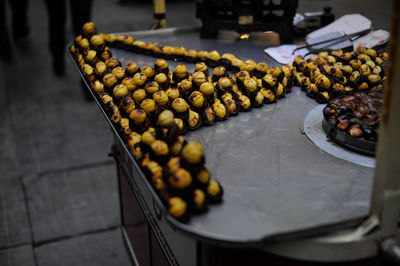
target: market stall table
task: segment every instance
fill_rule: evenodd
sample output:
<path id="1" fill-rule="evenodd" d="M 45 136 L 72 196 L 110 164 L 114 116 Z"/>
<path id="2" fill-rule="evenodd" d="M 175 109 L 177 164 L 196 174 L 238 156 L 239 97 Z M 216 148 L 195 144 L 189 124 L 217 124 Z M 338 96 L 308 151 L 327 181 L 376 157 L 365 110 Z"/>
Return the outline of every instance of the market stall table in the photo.
<path id="1" fill-rule="evenodd" d="M 114 134 L 115 143 L 113 153 L 117 161 L 121 200 L 121 208 L 124 230 L 128 245 L 133 248 L 136 260 L 142 265 L 179 265 L 226 265 L 241 264 L 240 257 L 250 254 L 255 266 L 269 257 L 259 250 L 273 243 L 313 236 L 357 225 L 368 216 L 374 169 L 349 162 L 335 157 L 321 150 L 309 140 L 302 129 L 306 115 L 318 104 L 297 87 L 293 87 L 292 92 L 276 103 L 262 106 L 210 126 L 204 126 L 185 135 L 188 140 L 197 141 L 204 145 L 206 165 L 215 179 L 220 181 L 225 191 L 223 203 L 211 206 L 209 212 L 191 217 L 190 223 L 182 224 L 168 214 L 164 206 L 130 153 L 127 147 L 106 115 Z M 232 53 L 242 58 L 268 62 L 269 66 L 279 65 L 264 54 L 266 34 L 254 34 L 247 40 L 238 40 L 236 33 L 222 32 L 218 40 L 200 40 L 197 28 L 138 32 L 129 32 L 134 38 L 148 42 L 160 42 L 170 45 L 209 51 L 216 50 L 222 53 Z M 113 55 L 124 65 L 130 60 L 134 60 L 139 66 L 153 65 L 156 58 L 112 48 Z M 231 249 L 246 249 L 242 256 L 234 255 Z M 168 61 L 171 69 L 181 62 Z M 194 64 L 186 64 L 191 73 L 194 69 Z M 232 260 L 225 259 L 228 253 Z"/>

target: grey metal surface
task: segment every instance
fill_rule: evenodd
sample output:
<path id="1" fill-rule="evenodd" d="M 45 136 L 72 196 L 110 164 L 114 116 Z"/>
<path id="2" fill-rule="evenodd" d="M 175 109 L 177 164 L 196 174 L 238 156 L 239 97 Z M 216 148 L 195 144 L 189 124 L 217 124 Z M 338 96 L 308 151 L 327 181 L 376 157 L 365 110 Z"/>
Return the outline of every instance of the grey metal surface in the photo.
<path id="1" fill-rule="evenodd" d="M 322 104 L 317 106 L 308 113 L 305 119 L 304 124 L 304 131 L 309 139 L 316 145 L 323 150 L 328 153 L 338 158 L 364 166 L 368 167 L 375 168 L 375 158 L 370 156 L 363 155 L 346 149 L 337 144 L 332 141 L 329 141 L 324 130 L 323 131 L 322 124 L 323 115 L 322 111 L 326 104 Z"/>
<path id="2" fill-rule="evenodd" d="M 161 220 L 165 216 L 174 227 L 195 237 L 228 243 L 258 245 L 273 240 L 293 238 L 325 232 L 355 224 L 368 214 L 373 172 L 371 168 L 361 166 L 334 157 L 318 148 L 300 131 L 307 113 L 318 104 L 308 97 L 298 88 L 294 88 L 292 93 L 276 103 L 262 107 L 207 127 L 188 133 L 186 138 L 201 142 L 204 146 L 207 166 L 215 179 L 222 182 L 225 192 L 223 204 L 212 206 L 206 214 L 194 216 L 188 224 L 181 224 L 166 214 L 165 208 L 161 207 Z M 220 40 L 199 40 L 198 33 L 189 33 L 170 32 L 165 34 L 143 35 L 132 33 L 134 38 L 149 41 L 159 41 L 171 45 L 179 45 L 200 50 L 217 50 L 221 52 L 231 52 L 240 57 L 266 61 L 271 65 L 278 65 L 264 55 L 263 50 L 266 44 L 256 41 L 238 41 L 223 33 Z M 142 205 L 154 212 L 154 204 L 160 204 L 160 200 L 151 201 L 152 195 L 148 195 L 150 186 L 133 162 L 130 167 L 133 184 L 138 186 L 138 193 L 143 194 Z M 114 55 L 124 63 L 134 59 L 140 66 L 154 64 L 155 58 L 130 53 L 113 49 Z M 179 62 L 171 62 L 171 67 Z M 125 155 L 128 161 L 132 156 Z"/>
<path id="3" fill-rule="evenodd" d="M 277 103 L 239 116 L 209 128 L 203 128 L 188 135 L 188 139 L 200 141 L 205 146 L 207 165 L 214 177 L 219 179 L 225 188 L 224 204 L 211 208 L 208 215 L 200 216 L 192 220 L 191 225 L 198 230 L 222 237 L 230 237 L 254 239 L 266 238 L 282 234 L 301 233 L 300 231 L 333 224 L 366 216 L 368 212 L 373 170 L 334 157 L 316 147 L 299 129 L 303 125 L 304 117 L 315 104 L 296 88 L 293 93 Z"/>

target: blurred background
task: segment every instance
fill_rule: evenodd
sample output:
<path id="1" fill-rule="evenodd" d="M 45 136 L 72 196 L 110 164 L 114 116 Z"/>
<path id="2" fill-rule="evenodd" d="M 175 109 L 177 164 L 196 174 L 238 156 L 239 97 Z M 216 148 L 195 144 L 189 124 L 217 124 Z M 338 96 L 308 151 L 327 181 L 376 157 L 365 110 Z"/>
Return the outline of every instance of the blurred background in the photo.
<path id="1" fill-rule="evenodd" d="M 63 44 L 62 37 L 68 45 L 72 42 L 74 34 L 70 1 L 66 1 L 59 16 L 55 11 L 48 11 L 49 0 L 27 0 L 27 24 L 17 34 L 13 32 L 14 23 L 23 21 L 23 9 L 19 6 L 15 18 L 9 1 L 1 0 L 3 17 L 1 29 L 0 130 L 0 265 L 131 265 L 121 237 L 120 226 L 120 214 L 115 164 L 109 154 L 112 143 L 112 135 L 104 118 L 93 101 L 89 101 L 82 88 L 79 75 L 68 56 L 64 47 L 56 62 L 49 48 L 50 30 L 63 33 L 62 26 L 50 23 L 48 17 L 66 16 L 65 32 L 55 40 Z M 150 29 L 153 21 L 153 9 L 151 1 L 140 0 L 92 0 L 90 8 L 90 20 L 94 22 L 99 32 L 124 32 Z M 374 29 L 390 30 L 391 1 L 359 0 L 299 0 L 298 13 L 320 11 L 326 6 L 330 6 L 336 18 L 348 13 L 359 13 L 372 20 Z M 166 0 L 167 27 L 200 26 L 201 22 L 195 17 L 196 1 Z M 20 1 L 12 0 L 13 4 Z"/>

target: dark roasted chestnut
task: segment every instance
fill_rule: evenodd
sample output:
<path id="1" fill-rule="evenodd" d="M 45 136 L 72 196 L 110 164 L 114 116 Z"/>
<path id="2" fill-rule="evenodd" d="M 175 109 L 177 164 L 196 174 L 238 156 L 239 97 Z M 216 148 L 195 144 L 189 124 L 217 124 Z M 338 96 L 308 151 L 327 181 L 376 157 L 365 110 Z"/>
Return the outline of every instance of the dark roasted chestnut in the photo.
<path id="1" fill-rule="evenodd" d="M 198 128 L 202 125 L 202 120 L 199 114 L 199 113 L 196 112 L 189 109 L 189 112 L 187 120 L 188 129 L 193 130 L 194 130 Z"/>
<path id="2" fill-rule="evenodd" d="M 168 209 L 169 214 L 170 214 L 177 219 L 182 222 L 186 222 L 189 220 L 190 216 L 188 212 L 187 205 L 187 203 L 180 197 L 171 197 L 168 201 L 169 208 Z"/>
<path id="3" fill-rule="evenodd" d="M 208 207 L 208 202 L 205 192 L 200 189 L 195 189 L 193 192 L 192 196 L 193 208 L 197 213 L 201 213 L 207 211 Z"/>
<path id="4" fill-rule="evenodd" d="M 204 108 L 201 113 L 202 115 L 202 120 L 204 125 L 208 126 L 213 124 L 216 118 L 216 117 L 215 113 L 211 107 L 208 106 Z"/>
<path id="5" fill-rule="evenodd" d="M 209 202 L 216 203 L 222 201 L 223 189 L 219 182 L 215 181 L 216 180 L 211 180 L 208 185 L 207 188 L 206 192 L 209 200 L 211 201 Z"/>
<path id="6" fill-rule="evenodd" d="M 350 136 L 355 137 L 362 137 L 363 133 L 363 132 L 360 128 L 360 124 L 355 124 L 351 125 L 348 129 L 348 133 L 349 131 Z"/>

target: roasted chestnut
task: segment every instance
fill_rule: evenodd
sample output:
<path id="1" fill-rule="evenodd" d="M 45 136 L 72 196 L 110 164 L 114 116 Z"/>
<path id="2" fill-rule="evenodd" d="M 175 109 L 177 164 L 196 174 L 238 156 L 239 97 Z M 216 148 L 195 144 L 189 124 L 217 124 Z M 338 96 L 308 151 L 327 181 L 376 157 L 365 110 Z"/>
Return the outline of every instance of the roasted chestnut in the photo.
<path id="1" fill-rule="evenodd" d="M 159 115 L 157 119 L 157 126 L 164 128 L 171 128 L 175 123 L 175 117 L 172 111 L 168 110 L 163 110 Z"/>
<path id="2" fill-rule="evenodd" d="M 174 120 L 179 132 L 179 134 L 183 134 L 186 133 L 187 129 L 187 126 L 185 122 L 180 118 L 175 118 Z"/>
<path id="3" fill-rule="evenodd" d="M 146 98 L 141 102 L 140 106 L 148 115 L 149 119 L 154 121 L 158 116 L 160 112 L 161 111 L 159 107 L 153 99 Z"/>
<path id="4" fill-rule="evenodd" d="M 240 95 L 237 100 L 238 100 L 239 103 L 241 107 L 241 111 L 247 111 L 251 110 L 251 102 L 249 98 L 245 95 Z"/>
<path id="5" fill-rule="evenodd" d="M 169 70 L 168 63 L 163 59 L 160 58 L 156 60 L 154 67 L 154 69 L 157 74 L 162 73 L 166 75 L 168 75 Z"/>
<path id="6" fill-rule="evenodd" d="M 193 91 L 189 97 L 189 101 L 193 107 L 194 108 L 197 110 L 201 110 L 205 108 L 207 106 L 207 102 L 204 96 L 204 94 L 199 91 Z"/>
<path id="7" fill-rule="evenodd" d="M 246 71 L 241 71 L 237 73 L 233 76 L 233 78 L 237 86 L 240 90 L 245 90 L 244 85 L 244 81 L 248 78 L 250 78 L 250 76 L 248 72 Z"/>
<path id="8" fill-rule="evenodd" d="M 355 137 L 362 137 L 363 133 L 363 132 L 360 128 L 360 124 L 355 124 L 351 125 L 348 129 L 348 133 L 349 131 L 350 136 Z"/>
<path id="9" fill-rule="evenodd" d="M 195 90 L 199 90 L 200 86 L 205 82 L 207 82 L 207 79 L 204 73 L 200 71 L 196 71 L 198 72 L 193 73 L 192 78 L 192 83 L 193 87 Z"/>
<path id="10" fill-rule="evenodd" d="M 141 102 L 145 99 L 147 95 L 145 90 L 143 89 L 137 89 L 132 93 L 132 97 L 136 102 L 137 104 L 141 104 Z"/>
<path id="11" fill-rule="evenodd" d="M 260 92 L 264 97 L 265 103 L 272 103 L 276 101 L 276 97 L 274 92 L 270 89 L 261 88 Z"/>
<path id="12" fill-rule="evenodd" d="M 128 90 L 126 86 L 122 84 L 119 84 L 114 87 L 113 92 L 114 97 L 115 97 L 120 100 L 121 100 L 126 96 L 128 95 Z"/>
<path id="13" fill-rule="evenodd" d="M 188 129 L 193 130 L 197 129 L 198 128 L 202 125 L 202 120 L 199 114 L 196 112 L 189 109 L 189 112 L 187 120 L 188 128 Z"/>
<path id="14" fill-rule="evenodd" d="M 226 108 L 225 105 L 220 102 L 220 100 L 216 99 L 214 103 L 212 105 L 212 110 L 213 110 L 215 114 L 217 119 L 220 120 L 224 120 L 228 117 L 229 113 Z"/>
<path id="15" fill-rule="evenodd" d="M 169 214 L 170 214 L 177 219 L 182 222 L 186 222 L 189 220 L 190 216 L 187 209 L 187 205 L 185 201 L 180 197 L 171 197 L 168 201 L 169 208 L 168 209 Z"/>
<path id="16" fill-rule="evenodd" d="M 132 131 L 129 124 L 129 119 L 127 118 L 121 118 L 118 124 L 118 127 L 119 131 L 124 139 L 128 138 L 132 132 Z"/>
<path id="17" fill-rule="evenodd" d="M 232 94 L 227 92 L 228 93 L 223 94 L 221 97 L 224 103 L 228 110 L 230 115 L 236 115 L 238 113 L 239 109 L 237 105 L 235 100 L 233 98 Z"/>
<path id="18" fill-rule="evenodd" d="M 88 64 L 84 64 L 82 70 L 83 73 L 85 77 L 89 82 L 93 82 L 95 79 L 95 73 L 93 67 Z"/>
<path id="19" fill-rule="evenodd" d="M 252 103 L 254 107 L 259 107 L 263 105 L 264 104 L 264 100 L 265 100 L 263 95 L 259 90 L 257 93 L 252 100 L 253 100 L 253 103 Z"/>
<path id="20" fill-rule="evenodd" d="M 108 92 L 112 92 L 114 87 L 117 83 L 117 79 L 113 74 L 109 73 L 110 74 L 106 74 L 103 78 L 103 83 L 105 87 Z"/>
<path id="21" fill-rule="evenodd" d="M 180 156 L 181 153 L 183 148 L 186 144 L 187 142 L 183 136 L 178 136 L 176 140 L 172 143 L 170 147 L 171 153 L 174 156 Z"/>
<path id="22" fill-rule="evenodd" d="M 100 61 L 96 63 L 94 71 L 97 79 L 102 80 L 103 76 L 108 73 L 108 69 L 106 64 L 102 61 Z"/>
<path id="23" fill-rule="evenodd" d="M 145 76 L 146 76 L 147 80 L 153 80 L 155 76 L 157 73 L 149 66 L 144 66 L 141 71 Z"/>
<path id="24" fill-rule="evenodd" d="M 320 90 L 326 90 L 330 89 L 332 83 L 331 82 L 329 78 L 325 75 L 321 75 L 316 78 L 316 83 Z"/>
<path id="25" fill-rule="evenodd" d="M 180 97 L 180 93 L 178 89 L 179 88 L 174 87 L 176 88 L 171 87 L 166 90 L 166 93 L 170 99 L 172 101 Z"/>
<path id="26" fill-rule="evenodd" d="M 250 76 L 252 76 L 257 64 L 252 60 L 247 60 L 240 66 L 240 70 L 243 71 L 245 71 L 249 73 Z"/>
<path id="27" fill-rule="evenodd" d="M 277 79 L 278 82 L 280 82 L 284 76 L 284 74 L 281 68 L 279 67 L 273 67 L 269 69 L 268 72 L 270 74 Z"/>
<path id="28" fill-rule="evenodd" d="M 114 58 L 108 58 L 105 62 L 107 66 L 111 69 L 115 68 L 116 67 L 120 67 L 121 65 L 120 61 L 118 59 Z"/>
<path id="29" fill-rule="evenodd" d="M 183 79 L 178 85 L 178 88 L 181 95 L 187 97 L 193 92 L 193 85 L 191 81 L 187 79 Z"/>
<path id="30" fill-rule="evenodd" d="M 205 161 L 205 159 L 203 153 L 203 148 L 201 144 L 197 142 L 188 142 L 183 149 L 181 155 L 181 161 L 182 167 L 183 167 L 190 170 L 191 171 L 195 171 L 197 168 L 202 169 L 204 165 Z"/>
<path id="31" fill-rule="evenodd" d="M 136 85 L 132 78 L 130 77 L 125 77 L 127 78 L 123 79 L 121 83 L 127 87 L 127 88 L 131 95 L 132 93 L 136 88 Z"/>
<path id="32" fill-rule="evenodd" d="M 281 98 L 285 96 L 286 94 L 286 88 L 280 83 L 279 82 L 275 89 L 275 93 L 277 98 Z"/>
<path id="33" fill-rule="evenodd" d="M 186 79 L 190 76 L 189 75 L 188 71 L 185 65 L 181 64 L 174 69 L 174 70 L 172 78 L 175 83 L 179 83 L 180 82 L 184 79 Z"/>
<path id="34" fill-rule="evenodd" d="M 324 92 L 319 92 L 316 96 L 316 98 L 317 102 L 321 103 L 325 103 L 329 102 L 330 98 L 330 96 L 328 92 L 326 91 L 322 91 Z"/>
<path id="35" fill-rule="evenodd" d="M 232 54 L 230 53 L 226 53 L 222 55 L 219 61 L 219 65 L 224 66 L 227 70 L 231 69 L 231 61 L 236 57 Z"/>
<path id="36" fill-rule="evenodd" d="M 89 65 L 95 66 L 98 61 L 99 63 L 99 60 L 97 56 L 97 52 L 94 50 L 88 50 L 85 54 L 84 58 L 85 58 L 86 63 L 91 64 Z"/>
<path id="37" fill-rule="evenodd" d="M 100 55 L 101 60 L 105 61 L 110 58 L 112 57 L 112 53 L 106 45 L 106 49 L 105 47 L 104 51 L 101 52 Z"/>
<path id="38" fill-rule="evenodd" d="M 96 31 L 95 24 L 92 22 L 88 22 L 84 24 L 82 28 L 82 35 L 86 38 L 90 39 L 93 35 L 97 34 L 97 29 Z"/>
<path id="39" fill-rule="evenodd" d="M 185 56 L 185 61 L 189 62 L 190 63 L 194 63 L 196 61 L 197 55 L 197 51 L 193 49 L 190 49 L 186 51 Z"/>
<path id="40" fill-rule="evenodd" d="M 102 52 L 104 50 L 105 46 L 105 42 L 102 36 L 100 35 L 93 35 L 90 39 L 90 43 L 93 48 L 94 49 L 99 52 Z"/>
<path id="41" fill-rule="evenodd" d="M 211 107 L 208 106 L 204 108 L 201 113 L 202 115 L 202 120 L 204 125 L 208 126 L 213 124 L 216 118 L 216 114 L 215 113 Z"/>
<path id="42" fill-rule="evenodd" d="M 162 163 L 160 164 L 164 164 L 168 161 L 169 157 L 169 148 L 167 143 L 161 140 L 155 140 L 150 146 L 150 158 L 151 158 L 156 161 Z"/>
<path id="43" fill-rule="evenodd" d="M 263 62 L 261 62 L 257 64 L 254 70 L 254 76 L 255 76 L 260 79 L 261 79 L 266 75 L 269 68 L 268 64 Z"/>
<path id="44" fill-rule="evenodd" d="M 215 203 L 222 201 L 223 189 L 219 182 L 214 180 L 211 180 L 208 185 L 206 190 L 207 196 L 210 201 L 210 202 Z"/>
<path id="45" fill-rule="evenodd" d="M 137 160 L 141 159 L 143 156 L 140 145 L 141 137 L 142 136 L 135 132 L 132 132 L 129 137 L 128 141 L 128 145 L 131 152 L 135 158 Z"/>
<path id="46" fill-rule="evenodd" d="M 270 74 L 266 74 L 262 79 L 262 84 L 264 88 L 269 89 L 274 89 L 276 87 L 277 83 L 277 78 L 274 76 Z"/>
<path id="47" fill-rule="evenodd" d="M 195 212 L 200 213 L 207 211 L 208 207 L 208 202 L 205 192 L 200 189 L 194 189 L 192 196 L 192 207 Z"/>
<path id="48" fill-rule="evenodd" d="M 200 62 L 196 64 L 195 67 L 195 72 L 203 72 L 205 75 L 206 76 L 210 75 L 209 74 L 208 67 L 204 62 Z"/>
<path id="49" fill-rule="evenodd" d="M 170 83 L 168 78 L 165 73 L 161 73 L 157 74 L 154 78 L 155 82 L 157 82 L 160 88 L 164 90 L 167 90 L 169 87 Z"/>
<path id="50" fill-rule="evenodd" d="M 126 65 L 126 74 L 130 77 L 132 77 L 137 73 L 141 71 L 137 64 L 133 61 L 129 61 Z"/>
<path id="51" fill-rule="evenodd" d="M 218 95 L 220 96 L 228 92 L 231 92 L 232 88 L 232 80 L 228 78 L 224 77 L 224 78 L 219 79 L 215 88 Z"/>
<path id="52" fill-rule="evenodd" d="M 215 100 L 216 95 L 214 87 L 212 83 L 208 82 L 203 82 L 205 83 L 202 83 L 199 89 L 199 90 L 206 98 L 208 102 L 208 103 L 212 104 Z"/>
<path id="53" fill-rule="evenodd" d="M 144 88 L 145 84 L 146 86 L 147 76 L 141 72 L 139 72 L 137 73 L 133 76 L 133 80 L 135 83 L 138 89 L 139 88 Z"/>
<path id="54" fill-rule="evenodd" d="M 226 71 L 225 67 L 221 66 L 217 66 L 219 67 L 215 67 L 213 71 L 212 81 L 214 82 L 218 82 L 219 79 L 223 77 L 228 77 L 227 71 Z"/>
<path id="55" fill-rule="evenodd" d="M 220 59 L 221 58 L 219 52 L 215 50 L 211 51 L 212 52 L 207 53 L 205 61 L 207 65 L 213 67 L 217 67 Z"/>
<path id="56" fill-rule="evenodd" d="M 307 96 L 312 97 L 312 98 L 316 96 L 319 92 L 319 90 L 316 84 L 312 83 L 311 84 L 307 86 L 306 92 Z"/>
<path id="57" fill-rule="evenodd" d="M 147 119 L 147 115 L 145 111 L 142 109 L 135 109 L 129 114 L 129 118 L 134 122 L 135 128 L 138 132 L 142 132 L 148 129 L 150 124 L 149 120 Z"/>
<path id="58" fill-rule="evenodd" d="M 153 94 L 153 99 L 161 109 L 165 109 L 169 107 L 169 101 L 170 101 L 168 96 L 167 93 L 161 90 L 159 90 Z"/>
<path id="59" fill-rule="evenodd" d="M 258 85 L 256 80 L 252 78 L 249 77 L 245 79 L 243 83 L 244 85 L 246 95 L 252 98 L 258 93 Z"/>
<path id="60" fill-rule="evenodd" d="M 96 81 L 92 82 L 91 87 L 98 93 L 100 93 L 104 91 L 104 87 L 103 83 L 102 83 L 98 80 L 94 80 Z"/>
<path id="61" fill-rule="evenodd" d="M 172 101 L 171 106 L 177 117 L 183 119 L 185 122 L 188 118 L 189 114 L 189 107 L 186 101 L 182 98 L 178 98 Z"/>
<path id="62" fill-rule="evenodd" d="M 153 81 L 149 81 L 145 84 L 144 88 L 150 97 L 152 97 L 152 96 L 155 92 L 159 91 L 160 87 L 159 89 L 159 84 L 157 82 Z"/>

